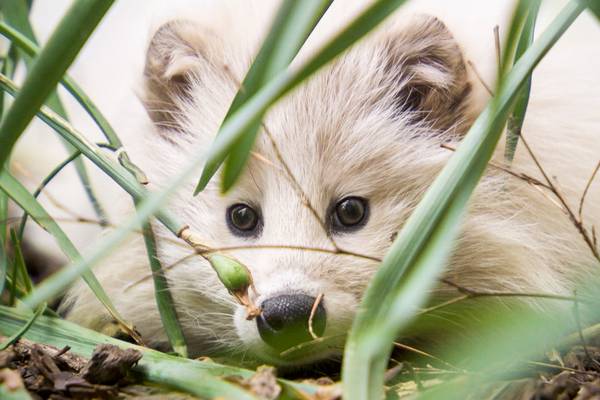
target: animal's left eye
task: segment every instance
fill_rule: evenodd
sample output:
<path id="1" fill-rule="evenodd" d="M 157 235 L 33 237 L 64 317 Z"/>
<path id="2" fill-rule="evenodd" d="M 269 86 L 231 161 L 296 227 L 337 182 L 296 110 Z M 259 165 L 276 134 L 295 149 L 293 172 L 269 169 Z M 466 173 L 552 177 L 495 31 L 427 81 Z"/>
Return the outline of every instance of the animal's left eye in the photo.
<path id="1" fill-rule="evenodd" d="M 333 211 L 333 226 L 334 230 L 352 230 L 357 229 L 365 223 L 368 216 L 368 204 L 367 200 L 359 197 L 346 197 L 337 203 Z"/>

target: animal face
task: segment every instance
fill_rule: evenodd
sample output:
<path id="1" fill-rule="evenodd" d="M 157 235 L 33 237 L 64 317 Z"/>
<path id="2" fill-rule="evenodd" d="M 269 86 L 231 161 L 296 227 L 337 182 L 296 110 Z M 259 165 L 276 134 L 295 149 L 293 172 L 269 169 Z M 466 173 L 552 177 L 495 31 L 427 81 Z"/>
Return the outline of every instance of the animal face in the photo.
<path id="1" fill-rule="evenodd" d="M 157 226 L 162 264 L 171 266 L 168 276 L 189 343 L 200 352 L 218 349 L 230 354 L 249 354 L 276 364 L 303 363 L 339 354 L 364 289 L 399 229 L 449 155 L 439 143 L 458 138 L 466 124 L 469 87 L 460 50 L 443 24 L 434 18 L 419 17 L 409 21 L 395 21 L 371 35 L 277 104 L 266 116 L 251 159 L 234 189 L 221 196 L 215 181 L 198 197 L 191 197 L 193 181 L 176 195 L 170 206 L 213 248 L 223 249 L 244 263 L 252 274 L 256 290 L 250 294 L 264 312 L 254 320 L 247 320 L 244 308 L 235 304 L 205 261 L 196 259 L 179 261 L 188 253 L 168 240 L 172 234 Z M 208 34 L 202 27 L 190 21 L 172 21 L 160 27 L 151 41 L 146 61 L 144 102 L 155 127 L 147 140 L 148 172 L 157 187 L 169 180 L 199 147 L 208 148 L 251 62 L 253 48 L 240 48 L 235 39 L 211 30 Z M 303 346 L 315 336 L 324 338 L 317 345 Z"/>

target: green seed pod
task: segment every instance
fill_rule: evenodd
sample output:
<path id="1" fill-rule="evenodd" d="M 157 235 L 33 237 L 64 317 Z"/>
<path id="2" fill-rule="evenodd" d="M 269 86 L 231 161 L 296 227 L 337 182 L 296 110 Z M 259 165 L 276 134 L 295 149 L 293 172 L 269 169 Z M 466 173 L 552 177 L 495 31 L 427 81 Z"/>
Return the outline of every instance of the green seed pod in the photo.
<path id="1" fill-rule="evenodd" d="M 245 307 L 247 312 L 246 319 L 250 320 L 260 315 L 261 311 L 253 302 L 250 297 L 248 291 L 250 287 L 254 288 L 252 277 L 250 271 L 243 264 L 231 257 L 220 254 L 211 254 L 206 257 L 217 274 L 220 280 L 232 295 L 236 298 L 239 303 Z"/>
<path id="2" fill-rule="evenodd" d="M 212 254 L 207 257 L 213 268 L 216 272 L 219 278 L 226 288 L 232 293 L 237 293 L 246 291 L 248 287 L 252 284 L 252 279 L 249 271 L 245 266 L 233 258 L 219 254 Z"/>

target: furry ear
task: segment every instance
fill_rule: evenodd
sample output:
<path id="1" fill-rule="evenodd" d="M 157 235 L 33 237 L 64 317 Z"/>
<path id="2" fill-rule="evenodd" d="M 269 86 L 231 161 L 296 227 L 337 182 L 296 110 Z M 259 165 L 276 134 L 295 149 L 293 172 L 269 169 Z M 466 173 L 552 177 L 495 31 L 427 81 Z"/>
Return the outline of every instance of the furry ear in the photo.
<path id="1" fill-rule="evenodd" d="M 204 70 L 211 67 L 211 63 L 207 56 L 209 52 L 200 28 L 194 22 L 175 20 L 162 25 L 156 32 L 150 42 L 147 52 L 144 73 L 144 86 L 143 101 L 149 115 L 157 126 L 178 130 L 180 126 L 176 119 L 182 105 L 191 100 L 191 92 L 195 83 L 199 82 Z"/>
<path id="2" fill-rule="evenodd" d="M 394 102 L 399 114 L 406 115 L 413 121 L 421 121 L 442 131 L 461 124 L 465 119 L 471 86 L 468 80 L 466 68 L 461 50 L 448 29 L 440 20 L 431 16 L 417 16 L 416 19 L 386 37 L 385 46 L 386 59 L 385 68 L 394 86 L 397 90 L 394 95 Z"/>

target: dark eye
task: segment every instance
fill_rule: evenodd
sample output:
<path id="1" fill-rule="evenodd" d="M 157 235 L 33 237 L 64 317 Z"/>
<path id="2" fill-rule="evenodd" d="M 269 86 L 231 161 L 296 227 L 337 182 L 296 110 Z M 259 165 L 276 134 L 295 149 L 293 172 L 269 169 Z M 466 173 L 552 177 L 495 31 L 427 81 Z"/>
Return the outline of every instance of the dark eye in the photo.
<path id="1" fill-rule="evenodd" d="M 349 230 L 356 229 L 365 224 L 368 214 L 368 204 L 367 200 L 359 197 L 346 197 L 337 203 L 333 212 L 333 219 L 334 229 L 341 230 Z"/>
<path id="2" fill-rule="evenodd" d="M 227 221 L 230 228 L 234 234 L 245 236 L 254 235 L 259 227 L 260 219 L 258 212 L 248 205 L 239 203 L 241 204 L 236 204 L 228 208 L 227 213 Z"/>

